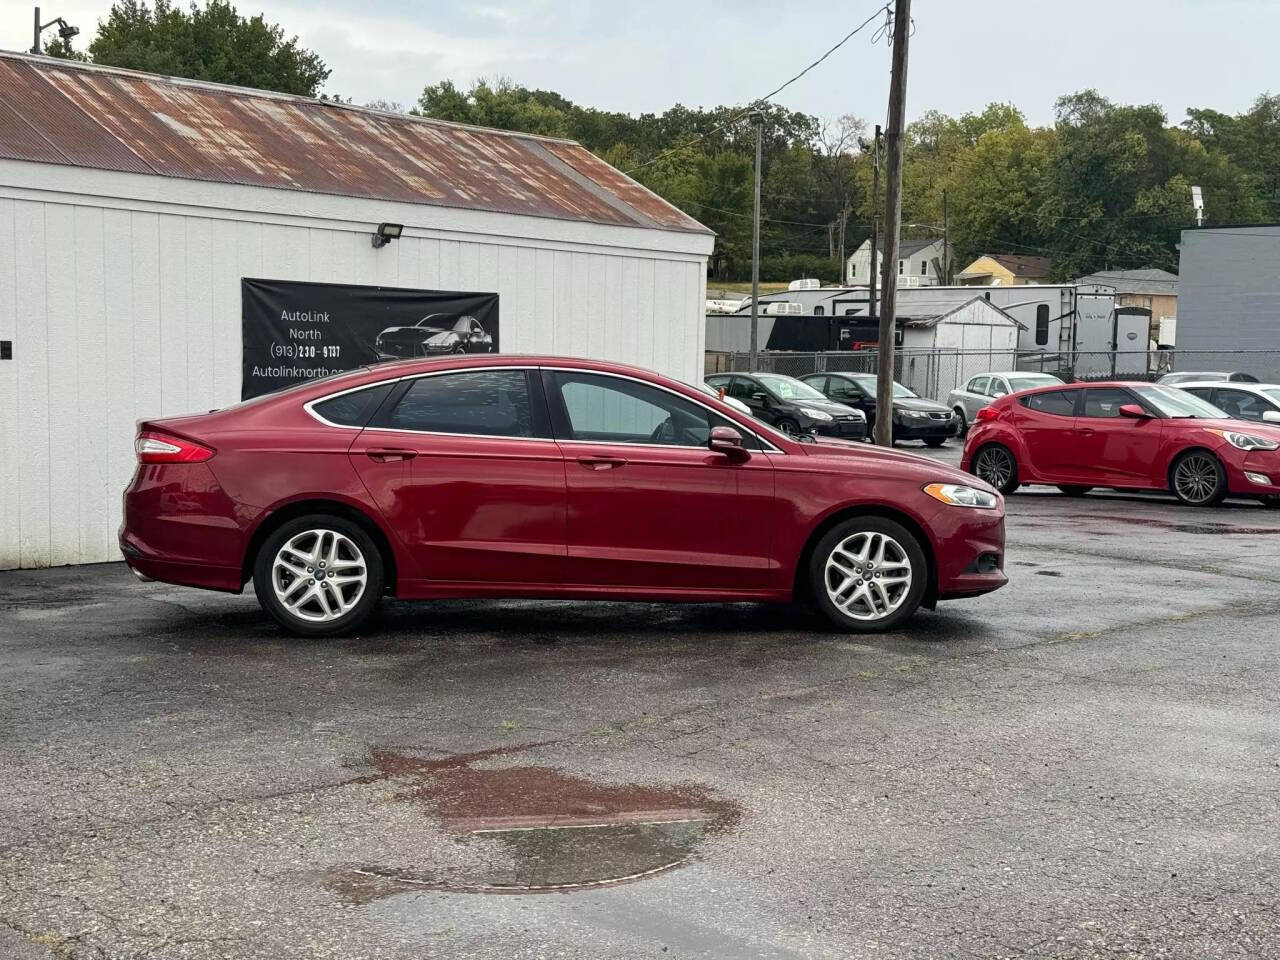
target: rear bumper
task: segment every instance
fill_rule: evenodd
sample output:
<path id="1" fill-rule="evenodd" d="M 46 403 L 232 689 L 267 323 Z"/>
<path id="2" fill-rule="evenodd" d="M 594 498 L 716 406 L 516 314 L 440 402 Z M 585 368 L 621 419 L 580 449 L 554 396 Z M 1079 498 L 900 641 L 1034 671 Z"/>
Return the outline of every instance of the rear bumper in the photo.
<path id="1" fill-rule="evenodd" d="M 121 551 L 125 562 L 134 573 L 146 580 L 238 593 L 242 592 L 241 571 L 239 567 L 221 567 L 187 561 L 164 560 L 142 554 L 129 542 L 122 530 L 120 541 Z"/>
<path id="2" fill-rule="evenodd" d="M 123 497 L 123 519 L 119 532 L 119 544 L 124 560 L 132 570 L 148 578 L 169 583 L 236 592 L 242 590 L 241 563 L 244 553 L 245 531 L 237 522 L 236 505 L 226 496 L 206 463 L 141 465 Z"/>

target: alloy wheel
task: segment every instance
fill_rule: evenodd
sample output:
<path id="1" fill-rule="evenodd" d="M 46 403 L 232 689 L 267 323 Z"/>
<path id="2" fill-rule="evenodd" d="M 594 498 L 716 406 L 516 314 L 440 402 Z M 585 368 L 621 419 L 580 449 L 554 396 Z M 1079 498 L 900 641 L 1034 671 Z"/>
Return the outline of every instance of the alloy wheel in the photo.
<path id="1" fill-rule="evenodd" d="M 901 607 L 910 592 L 913 574 L 910 560 L 904 547 L 892 537 L 879 531 L 862 531 L 853 534 L 836 545 L 828 556 L 825 567 L 824 582 L 829 599 L 843 614 L 860 621 L 877 621 L 887 618 Z"/>
<path id="2" fill-rule="evenodd" d="M 993 446 L 984 449 L 979 453 L 974 464 L 974 473 L 993 487 L 1002 491 L 1009 483 L 1012 477 L 1014 468 L 1012 457 L 1008 452 L 1001 448 Z"/>
<path id="3" fill-rule="evenodd" d="M 1217 463 L 1209 454 L 1193 453 L 1182 458 L 1175 467 L 1173 481 L 1176 493 L 1186 502 L 1195 505 L 1209 502 L 1213 500 L 1218 490 L 1219 476 Z"/>
<path id="4" fill-rule="evenodd" d="M 331 529 L 311 529 L 293 536 L 279 548 L 273 561 L 271 575 L 272 586 L 279 603 L 293 616 L 310 623 L 329 623 L 346 615 L 358 604 L 367 587 L 368 571 L 364 556 L 357 544 L 347 536 Z"/>
<path id="5" fill-rule="evenodd" d="M 799 436 L 799 429 L 797 425 L 788 420 L 781 420 L 777 426 L 778 430 L 788 437 L 794 438 Z"/>

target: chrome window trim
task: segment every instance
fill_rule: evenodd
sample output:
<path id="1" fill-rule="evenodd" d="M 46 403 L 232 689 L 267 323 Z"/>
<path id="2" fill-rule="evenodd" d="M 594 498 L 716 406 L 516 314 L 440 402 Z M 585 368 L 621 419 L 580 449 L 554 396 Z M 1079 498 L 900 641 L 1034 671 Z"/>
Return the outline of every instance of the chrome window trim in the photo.
<path id="1" fill-rule="evenodd" d="M 710 407 L 691 397 L 649 380 L 624 374 L 587 368 L 556 366 L 545 366 L 540 369 L 611 377 L 637 383 L 664 391 L 680 399 L 690 402 L 723 419 L 730 421 L 766 446 L 766 450 L 758 452 L 771 452 L 786 455 L 785 451 L 779 448 L 755 429 L 741 424 L 737 421 L 721 412 Z M 616 441 L 564 440 L 558 442 L 580 444 L 593 444 L 612 443 L 619 446 L 637 447 L 646 446 L 670 449 L 691 449 L 704 450 L 709 448 L 701 445 L 650 444 L 639 444 Z"/>
<path id="2" fill-rule="evenodd" d="M 363 426 L 355 426 L 335 423 L 325 418 L 314 409 L 315 405 L 329 400 L 338 398 L 347 394 L 390 384 L 393 386 L 404 377 L 397 377 L 389 380 L 378 380 L 365 383 L 316 398 L 303 404 L 303 409 L 313 418 L 322 424 L 333 428 L 359 431 L 365 429 Z"/>
<path id="3" fill-rule="evenodd" d="M 555 443 L 588 444 L 614 443 L 618 446 L 705 450 L 709 448 L 699 445 L 641 444 L 606 441 L 572 440 L 559 440 L 543 437 L 516 437 L 490 434 L 456 433 L 384 427 L 357 427 L 333 423 L 314 410 L 315 405 L 353 392 L 388 384 L 394 385 L 404 381 L 445 375 L 493 370 L 552 370 L 606 376 L 629 381 L 655 388 L 692 403 L 723 419 L 728 420 L 758 440 L 766 449 L 762 451 L 786 455 L 786 451 L 779 448 L 768 438 L 753 428 L 745 426 L 721 412 L 666 386 L 638 377 L 590 368 L 559 366 L 540 366 L 532 364 L 486 364 L 480 366 L 455 368 L 404 375 L 385 380 L 378 380 L 365 383 L 316 398 L 304 404 L 304 410 L 321 424 L 338 429 L 361 431 L 367 429 L 387 432 L 429 436 L 463 437 Z"/>

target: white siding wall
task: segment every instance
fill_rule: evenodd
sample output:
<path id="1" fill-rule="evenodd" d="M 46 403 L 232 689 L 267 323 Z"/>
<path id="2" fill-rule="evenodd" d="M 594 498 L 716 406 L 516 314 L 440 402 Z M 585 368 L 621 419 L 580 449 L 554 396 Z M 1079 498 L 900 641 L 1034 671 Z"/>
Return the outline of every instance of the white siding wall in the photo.
<path id="1" fill-rule="evenodd" d="M 469 240 L 452 230 L 433 237 L 418 230 L 378 251 L 370 246 L 370 227 L 335 219 L 330 225 L 310 216 L 300 225 L 246 213 L 206 215 L 187 204 L 167 213 L 161 204 L 43 198 L 35 191 L 7 190 L 0 180 L 0 339 L 14 340 L 14 360 L 0 362 L 0 569 L 115 560 L 122 493 L 133 471 L 135 420 L 199 412 L 238 401 L 241 390 L 241 277 L 498 292 L 503 352 L 544 352 L 631 361 L 694 383 L 701 376 L 704 336 L 705 256 L 679 247 L 671 253 L 628 243 L 618 245 L 539 241 L 519 234 Z M 547 222 L 547 234 L 564 233 L 561 225 Z"/>

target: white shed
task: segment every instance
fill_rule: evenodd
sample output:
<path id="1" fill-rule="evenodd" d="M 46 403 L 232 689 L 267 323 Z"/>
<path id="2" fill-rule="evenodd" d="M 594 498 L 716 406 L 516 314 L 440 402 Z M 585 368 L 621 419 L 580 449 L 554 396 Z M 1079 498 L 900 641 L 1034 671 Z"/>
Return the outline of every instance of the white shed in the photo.
<path id="1" fill-rule="evenodd" d="M 981 296 L 974 296 L 963 304 L 933 316 L 904 318 L 900 324 L 902 357 L 900 379 L 923 396 L 944 398 L 949 389 L 986 370 L 1016 369 L 1019 333 L 1026 328 L 1008 312 Z"/>
<path id="2" fill-rule="evenodd" d="M 713 241 L 711 232 L 573 142 L 442 123 L 297 97 L 162 77 L 4 52 L 0 68 L 0 569 L 114 560 L 122 492 L 134 467 L 135 420 L 207 410 L 241 399 L 242 278 L 496 294 L 502 321 L 500 351 L 568 354 L 637 363 L 686 380 L 700 378 L 704 343 L 705 270 Z M 371 234 L 381 222 L 404 225 L 400 238 L 375 249 Z"/>

